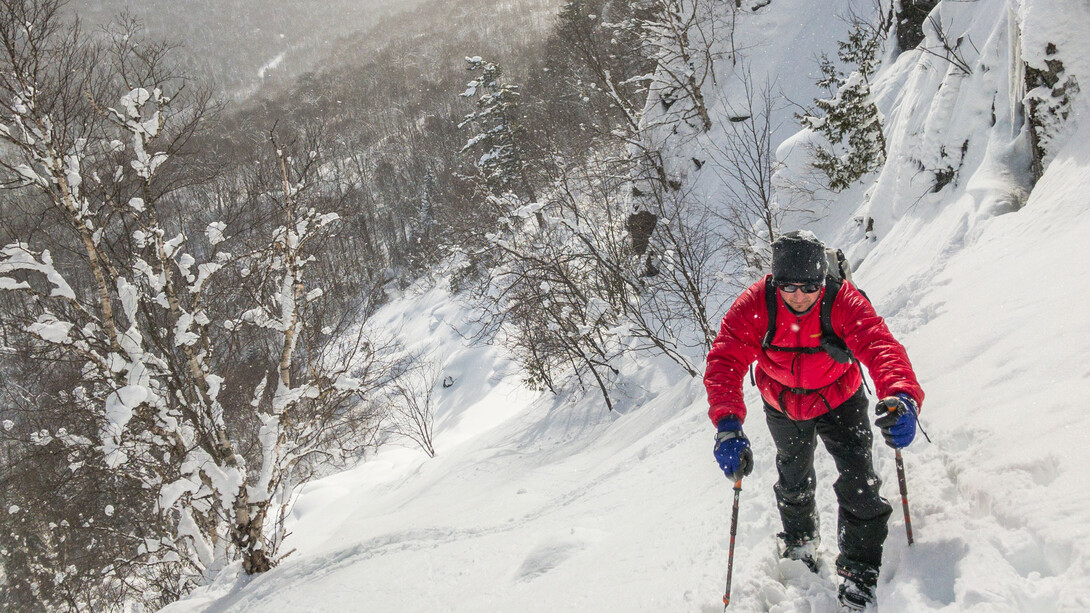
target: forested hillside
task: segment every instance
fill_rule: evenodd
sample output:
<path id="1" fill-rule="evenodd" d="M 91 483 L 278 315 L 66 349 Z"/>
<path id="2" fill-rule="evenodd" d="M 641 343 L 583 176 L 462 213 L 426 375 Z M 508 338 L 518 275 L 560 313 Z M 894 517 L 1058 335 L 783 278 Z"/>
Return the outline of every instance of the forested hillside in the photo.
<path id="1" fill-rule="evenodd" d="M 210 75 L 130 14 L 99 30 L 74 21 L 70 4 L 48 0 L 2 3 L 3 79 L 3 224 L 4 428 L 4 600 L 28 611 L 163 605 L 217 574 L 229 562 L 243 558 L 248 572 L 263 572 L 277 565 L 287 506 L 297 485 L 363 457 L 391 437 L 408 376 L 425 366 L 385 331 L 367 328 L 367 319 L 388 295 L 461 250 L 480 257 L 484 234 L 502 213 L 489 191 L 503 194 L 505 178 L 492 176 L 481 152 L 467 146 L 487 107 L 466 92 L 517 91 L 514 79 L 526 83 L 524 111 L 504 110 L 525 129 L 508 124 L 526 156 L 522 189 L 541 184 L 561 159 L 581 159 L 616 120 L 608 107 L 586 108 L 578 85 L 576 56 L 555 31 L 555 3 L 437 2 L 382 19 L 380 31 L 345 37 L 298 79 L 266 84 L 244 102 L 224 102 Z M 629 56 L 614 60 L 618 76 L 633 74 L 643 61 L 630 38 Z M 471 70 L 466 57 L 490 53 Z"/>

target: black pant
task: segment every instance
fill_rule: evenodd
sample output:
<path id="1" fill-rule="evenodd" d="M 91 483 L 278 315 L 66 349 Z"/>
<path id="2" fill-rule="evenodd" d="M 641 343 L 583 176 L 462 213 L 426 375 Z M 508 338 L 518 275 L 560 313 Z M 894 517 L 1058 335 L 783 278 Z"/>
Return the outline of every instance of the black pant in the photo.
<path id="1" fill-rule="evenodd" d="M 818 435 L 833 458 L 839 473 L 834 489 L 839 505 L 838 524 L 839 566 L 867 565 L 877 569 L 881 562 L 883 544 L 888 532 L 887 521 L 893 509 L 879 494 L 880 481 L 874 470 L 871 450 L 873 437 L 867 411 L 868 401 L 861 388 L 856 394 L 831 411 L 812 420 L 796 421 L 765 403 L 765 412 L 768 425 L 777 449 L 776 461 L 779 479 L 774 488 L 785 533 L 796 538 L 816 536 L 818 529 L 814 497 L 816 477 L 814 467 L 814 452 Z"/>

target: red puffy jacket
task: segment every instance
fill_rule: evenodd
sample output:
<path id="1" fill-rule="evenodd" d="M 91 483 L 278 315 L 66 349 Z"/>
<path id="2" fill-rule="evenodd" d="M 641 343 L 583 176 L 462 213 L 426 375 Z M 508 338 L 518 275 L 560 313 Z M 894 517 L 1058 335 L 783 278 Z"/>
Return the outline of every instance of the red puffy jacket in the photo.
<path id="1" fill-rule="evenodd" d="M 858 391 L 863 376 L 856 365 L 838 363 L 825 352 L 801 353 L 764 349 L 761 345 L 768 328 L 768 313 L 765 299 L 766 277 L 743 292 L 723 318 L 721 329 L 708 356 L 704 380 L 710 405 L 709 416 L 715 424 L 725 416 L 733 415 L 744 421 L 746 414 L 742 386 L 749 365 L 756 361 L 756 383 L 765 402 L 796 420 L 808 420 L 819 416 L 840 405 Z M 924 397 L 904 348 L 894 337 L 868 300 L 849 282 L 845 281 L 834 301 L 831 313 L 832 330 L 844 340 L 854 355 L 869 371 L 881 398 L 905 392 L 921 406 Z M 777 295 L 776 331 L 771 345 L 781 347 L 817 347 L 821 340 L 820 304 L 825 288 L 817 302 L 806 314 L 795 315 Z M 818 390 L 810 393 L 798 393 L 788 388 Z"/>

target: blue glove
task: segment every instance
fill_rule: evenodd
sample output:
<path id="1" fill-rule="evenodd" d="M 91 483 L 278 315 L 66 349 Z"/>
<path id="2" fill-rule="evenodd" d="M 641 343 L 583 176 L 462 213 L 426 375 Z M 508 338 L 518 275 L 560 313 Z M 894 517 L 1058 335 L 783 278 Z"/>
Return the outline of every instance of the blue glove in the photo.
<path id="1" fill-rule="evenodd" d="M 896 449 L 907 447 L 914 439 L 917 427 L 917 415 L 918 409 L 914 400 L 907 394 L 902 393 L 882 399 L 876 407 L 876 411 L 879 416 L 875 423 L 881 430 L 887 445 Z"/>
<path id="2" fill-rule="evenodd" d="M 718 423 L 718 432 L 714 449 L 714 456 L 727 477 L 733 481 L 737 481 L 751 473 L 753 466 L 753 458 L 749 440 L 741 430 L 741 421 L 736 417 L 731 416 L 722 418 Z"/>

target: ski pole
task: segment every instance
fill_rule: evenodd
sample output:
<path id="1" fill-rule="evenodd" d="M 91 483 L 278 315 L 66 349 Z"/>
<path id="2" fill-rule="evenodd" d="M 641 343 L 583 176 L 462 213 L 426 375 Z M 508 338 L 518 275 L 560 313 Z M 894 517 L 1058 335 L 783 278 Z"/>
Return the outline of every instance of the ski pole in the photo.
<path id="1" fill-rule="evenodd" d="M 895 449 L 895 456 L 896 466 L 905 522 L 908 546 L 911 546 L 914 542 L 910 516 L 909 509 L 906 479 L 904 465 L 902 455 L 900 449 Z"/>
<path id="2" fill-rule="evenodd" d="M 730 533 L 730 538 L 728 560 L 728 565 L 725 592 L 723 598 L 725 613 L 730 603 L 735 543 L 737 528 L 739 505 L 739 499 L 742 480 L 738 478 L 733 487 L 734 495 Z"/>
<path id="3" fill-rule="evenodd" d="M 899 487 L 905 521 L 906 532 L 908 545 L 912 545 L 914 541 L 911 524 L 904 464 L 900 448 L 895 447 L 895 460 Z M 876 412 L 881 421 L 890 415 L 900 417 L 906 409 L 914 414 L 918 415 L 913 405 L 901 408 L 897 407 L 903 403 L 895 399 L 883 399 L 876 407 Z M 930 439 L 919 424 L 918 419 L 916 425 L 924 435 L 930 443 Z M 892 408 L 898 408 L 896 413 L 889 413 Z"/>

